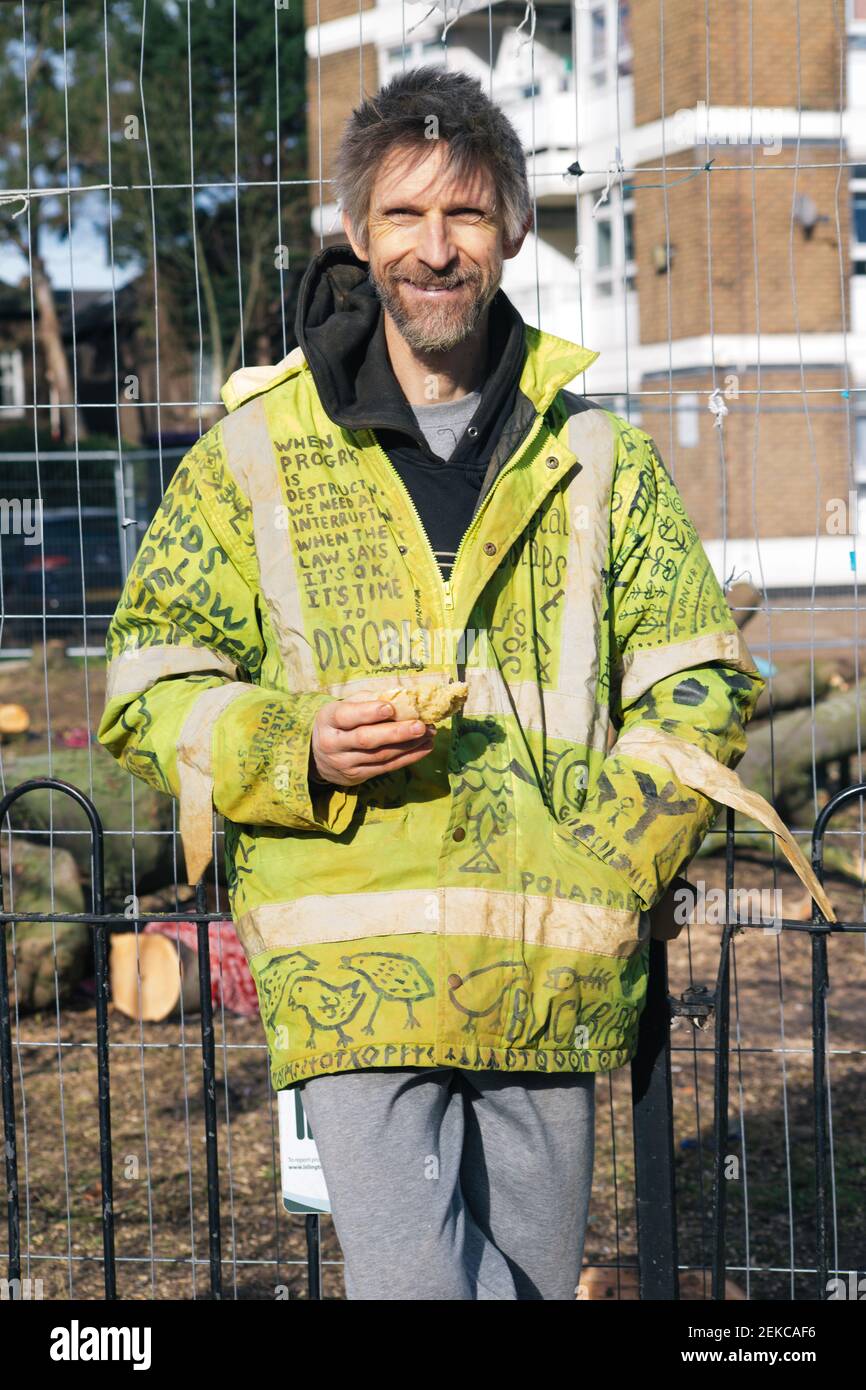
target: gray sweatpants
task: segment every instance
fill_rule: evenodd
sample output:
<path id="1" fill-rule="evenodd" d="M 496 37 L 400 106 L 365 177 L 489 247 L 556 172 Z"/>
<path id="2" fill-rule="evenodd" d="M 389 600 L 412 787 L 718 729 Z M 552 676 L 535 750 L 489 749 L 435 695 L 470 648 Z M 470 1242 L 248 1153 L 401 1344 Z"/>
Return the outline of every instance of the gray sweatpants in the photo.
<path id="1" fill-rule="evenodd" d="M 349 1300 L 573 1300 L 579 1282 L 594 1160 L 595 1073 L 548 1075 L 475 1072 L 446 1067 L 375 1069 L 312 1078 L 300 1083 L 302 1102 L 319 1153 L 344 1260 L 346 1292 Z"/>

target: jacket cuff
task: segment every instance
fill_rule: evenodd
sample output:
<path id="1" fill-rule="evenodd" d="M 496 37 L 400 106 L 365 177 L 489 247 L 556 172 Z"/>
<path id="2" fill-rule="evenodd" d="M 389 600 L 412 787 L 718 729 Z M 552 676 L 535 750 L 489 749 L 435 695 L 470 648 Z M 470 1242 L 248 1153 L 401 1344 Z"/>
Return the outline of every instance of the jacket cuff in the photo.
<path id="1" fill-rule="evenodd" d="M 352 821 L 359 795 L 353 789 L 334 786 L 311 787 L 308 774 L 313 723 L 319 708 L 334 699 L 328 692 L 280 693 L 234 682 L 203 692 L 191 710 L 178 740 L 177 759 L 181 809 L 180 821 L 189 881 L 195 883 L 211 857 L 212 809 L 237 823 L 341 833 Z"/>
<path id="2" fill-rule="evenodd" d="M 215 725 L 214 748 L 218 785 L 221 772 L 223 784 L 218 791 L 225 804 L 221 809 L 234 820 L 340 833 L 352 821 L 359 795 L 353 788 L 311 784 L 309 775 L 312 733 L 316 715 L 322 706 L 333 702 L 334 696 L 324 691 L 285 694 L 258 689 L 250 691 L 249 698 L 232 706 Z"/>

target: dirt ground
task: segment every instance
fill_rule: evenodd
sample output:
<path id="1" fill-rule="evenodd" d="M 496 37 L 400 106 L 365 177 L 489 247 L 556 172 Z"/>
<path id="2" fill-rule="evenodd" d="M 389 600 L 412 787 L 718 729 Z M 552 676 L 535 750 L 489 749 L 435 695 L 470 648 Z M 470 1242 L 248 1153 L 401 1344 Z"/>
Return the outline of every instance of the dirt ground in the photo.
<path id="1" fill-rule="evenodd" d="M 812 1300 L 815 1289 L 814 1180 L 811 1026 L 811 947 L 807 933 L 747 929 L 734 936 L 731 974 L 731 1074 L 727 1145 L 727 1264 L 729 1278 L 752 1298 Z M 110 1058 L 118 1292 L 122 1299 L 209 1297 L 208 1222 L 199 1020 L 139 1025 L 112 1009 Z M 91 994 L 83 988 L 64 1011 L 23 1017 L 14 1029 L 13 1058 L 25 1275 L 42 1280 L 45 1299 L 100 1298 L 102 1291 L 99 1159 L 96 1095 L 95 1020 Z M 223 1296 L 244 1299 L 307 1298 L 307 1218 L 285 1214 L 280 1198 L 276 1098 L 270 1089 L 260 1021 L 229 1016 L 216 1022 Z M 829 1065 L 833 1146 L 831 1248 L 839 1269 L 866 1269 L 866 1119 L 863 1108 L 865 935 L 839 933 L 829 938 Z M 679 1020 L 671 1033 L 679 1263 L 684 1270 L 705 1271 L 711 1251 L 713 1032 Z M 630 1073 L 624 1068 L 597 1078 L 595 1173 L 584 1261 L 620 1272 L 624 1293 L 636 1256 Z M 0 669 L 0 701 L 21 700 L 31 711 L 31 734 L 21 752 L 44 750 L 46 736 L 99 722 L 104 676 L 101 662 L 92 659 L 87 674 L 67 660 L 59 643 L 18 671 Z M 721 927 L 693 924 L 668 946 L 669 990 L 676 997 L 691 985 L 714 987 Z M 323 1297 L 343 1298 L 341 1251 L 329 1216 L 320 1220 Z M 864 894 L 853 884 L 831 877 L 826 884 L 840 920 L 864 921 Z M 774 882 L 770 863 L 740 858 L 737 865 L 737 887 L 765 887 Z M 714 857 L 695 859 L 688 876 L 710 888 L 724 886 L 724 860 Z M 786 918 L 802 898 L 799 880 L 785 865 L 776 875 Z"/>
<path id="2" fill-rule="evenodd" d="M 52 639 L 46 645 L 34 644 L 31 658 L 0 662 L 0 703 L 13 702 L 23 705 L 30 717 L 30 727 L 26 734 L 16 737 L 0 747 L 0 755 L 31 754 L 46 752 L 50 741 L 59 742 L 73 730 L 85 728 L 95 731 L 104 705 L 106 669 L 105 657 L 69 658 L 65 655 L 67 647 L 73 644 L 62 639 Z"/>

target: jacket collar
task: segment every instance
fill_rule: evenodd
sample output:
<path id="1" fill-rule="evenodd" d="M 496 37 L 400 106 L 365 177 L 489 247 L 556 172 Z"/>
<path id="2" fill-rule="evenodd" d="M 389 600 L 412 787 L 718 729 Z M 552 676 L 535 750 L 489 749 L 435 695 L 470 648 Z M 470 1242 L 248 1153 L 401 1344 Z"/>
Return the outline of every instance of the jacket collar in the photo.
<path id="1" fill-rule="evenodd" d="M 359 260 L 348 245 L 342 243 L 326 248 L 311 260 L 301 281 L 295 323 L 298 346 L 276 365 L 245 367 L 233 372 L 220 394 L 229 412 L 309 364 L 324 411 L 333 422 L 349 429 L 392 429 L 408 435 L 428 454 L 426 442 L 388 360 L 381 304 L 368 278 L 366 263 Z M 573 380 L 598 358 L 598 352 L 527 325 L 500 287 L 490 305 L 489 325 L 498 348 L 490 359 L 496 364 L 484 387 L 474 424 L 487 427 L 501 415 L 503 403 L 517 378 L 517 391 L 543 415 L 561 388 Z"/>
<path id="2" fill-rule="evenodd" d="M 348 244 L 326 248 L 312 261 L 301 283 L 295 327 L 299 345 L 310 367 L 325 413 L 337 424 L 352 430 L 369 429 L 407 435 L 426 458 L 435 459 L 390 364 L 385 333 L 385 314 L 369 278 L 367 264 L 356 257 Z M 526 356 L 525 325 L 518 311 L 499 288 L 490 305 L 487 330 L 497 350 L 489 357 L 494 367 L 482 386 L 481 399 L 472 421 L 477 434 L 471 439 L 466 435 L 451 460 L 452 467 L 462 455 L 485 457 L 495 444 L 505 416 L 510 410 Z"/>

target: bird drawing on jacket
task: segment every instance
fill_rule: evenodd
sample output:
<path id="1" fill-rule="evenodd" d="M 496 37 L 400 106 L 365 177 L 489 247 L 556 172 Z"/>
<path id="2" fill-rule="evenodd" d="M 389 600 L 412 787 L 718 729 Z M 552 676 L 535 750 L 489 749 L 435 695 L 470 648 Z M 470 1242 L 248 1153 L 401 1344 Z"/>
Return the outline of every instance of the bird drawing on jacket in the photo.
<path id="1" fill-rule="evenodd" d="M 300 970 L 311 971 L 318 967 L 319 961 L 302 951 L 296 950 L 275 956 L 258 974 L 257 984 L 262 1004 L 262 1011 L 265 1023 L 272 1028 L 283 997 L 290 981 Z"/>
<path id="2" fill-rule="evenodd" d="M 468 1033 L 474 1032 L 478 1021 L 498 1013 L 509 991 L 517 980 L 527 981 L 530 972 L 524 961 L 496 962 L 462 976 L 452 973 L 447 980 L 450 1000 L 456 1009 L 467 1017 L 467 1021 L 461 1030 Z"/>
<path id="3" fill-rule="evenodd" d="M 358 981 L 351 981 L 343 985 L 337 985 L 312 975 L 304 974 L 293 977 L 288 996 L 288 1006 L 303 1011 L 310 1026 L 310 1033 L 305 1045 L 309 1048 L 316 1046 L 316 1030 L 336 1030 L 340 1045 L 345 1045 L 352 1041 L 352 1037 L 345 1032 L 343 1026 L 354 1018 L 364 1001 L 365 993 Z"/>
<path id="4" fill-rule="evenodd" d="M 579 983 L 593 989 L 601 990 L 607 987 L 613 978 L 613 972 L 595 968 L 587 974 L 580 974 L 570 966 L 556 966 L 548 969 L 544 983 L 546 988 L 558 991 L 564 991 Z"/>
<path id="5" fill-rule="evenodd" d="M 416 959 L 396 953 L 378 952 L 369 952 L 342 957 L 340 962 L 343 967 L 357 972 L 369 983 L 377 997 L 373 1011 L 367 1023 L 360 1031 L 372 1035 L 375 1017 L 383 1000 L 398 1001 L 405 1004 L 408 1014 L 403 1028 L 421 1027 L 413 1012 L 413 1003 L 431 997 L 434 992 L 434 982 Z"/>

